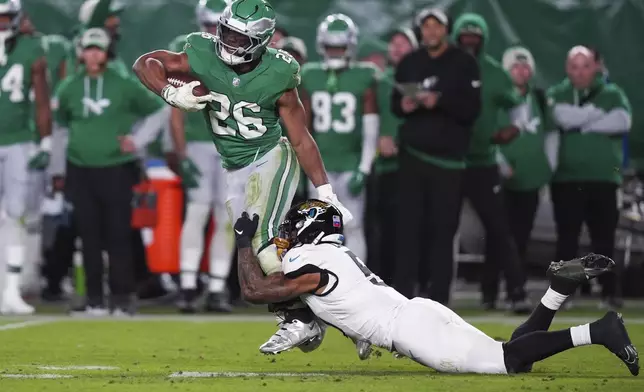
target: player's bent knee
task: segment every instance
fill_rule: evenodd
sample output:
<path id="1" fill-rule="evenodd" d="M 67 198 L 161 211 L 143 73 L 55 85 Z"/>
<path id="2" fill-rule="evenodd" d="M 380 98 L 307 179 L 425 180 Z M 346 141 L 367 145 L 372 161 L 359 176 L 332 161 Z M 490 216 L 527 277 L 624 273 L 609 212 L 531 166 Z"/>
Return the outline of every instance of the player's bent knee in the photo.
<path id="1" fill-rule="evenodd" d="M 263 249 L 258 253 L 258 258 L 260 266 L 265 274 L 268 275 L 282 271 L 281 264 L 281 260 L 279 259 L 275 245 L 271 244 Z"/>

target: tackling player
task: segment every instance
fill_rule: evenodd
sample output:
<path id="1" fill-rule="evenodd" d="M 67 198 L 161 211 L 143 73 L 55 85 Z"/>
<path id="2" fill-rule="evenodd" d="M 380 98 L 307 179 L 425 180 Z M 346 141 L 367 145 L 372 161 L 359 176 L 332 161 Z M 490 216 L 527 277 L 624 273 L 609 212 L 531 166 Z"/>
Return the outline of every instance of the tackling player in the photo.
<path id="1" fill-rule="evenodd" d="M 302 69 L 302 98 L 306 112 L 312 114 L 311 124 L 315 140 L 319 147 L 322 158 L 329 173 L 329 181 L 355 218 L 346 228 L 346 236 L 354 251 L 361 259 L 366 260 L 366 245 L 363 224 L 363 213 L 365 206 L 365 184 L 376 155 L 379 129 L 379 120 L 376 89 L 378 71 L 372 63 L 356 62 L 358 39 L 358 28 L 348 16 L 341 14 L 328 15 L 318 28 L 317 35 L 317 49 L 324 61 L 320 63 L 307 63 Z"/>
<path id="2" fill-rule="evenodd" d="M 318 149 L 306 126 L 306 116 L 297 92 L 300 79 L 299 65 L 288 53 L 267 47 L 275 28 L 275 13 L 271 5 L 263 0 L 235 0 L 222 12 L 216 36 L 205 32 L 189 34 L 184 50 L 179 53 L 160 50 L 143 55 L 135 63 L 133 69 L 143 84 L 173 106 L 186 111 L 201 111 L 222 159 L 222 164 L 226 172 L 227 191 L 226 202 L 229 217 L 238 216 L 245 210 L 263 215 L 260 227 L 252 241 L 253 248 L 257 253 L 264 272 L 268 275 L 279 273 L 281 264 L 271 240 L 277 235 L 277 228 L 289 207 L 298 183 L 300 164 L 317 189 L 317 196 L 334 204 L 350 217 L 350 213 L 340 204 L 329 183 Z M 265 353 L 278 353 L 314 339 L 320 343 L 324 332 L 301 302 L 300 309 L 287 311 L 280 329 L 259 350 Z M 168 76 L 174 73 L 193 76 L 196 80 L 177 88 L 168 83 Z M 202 82 L 211 93 L 196 97 L 192 90 Z M 281 136 L 280 117 L 287 128 L 290 142 Z"/>
<path id="3" fill-rule="evenodd" d="M 174 149 L 179 162 L 179 172 L 188 191 L 188 200 L 181 237 L 180 255 L 180 269 L 181 273 L 180 286 L 182 291 L 179 303 L 179 311 L 192 314 L 195 310 L 197 280 L 201 258 L 204 247 L 204 229 L 212 211 L 216 225 L 210 244 L 210 277 L 206 302 L 206 311 L 228 312 L 232 310 L 225 288 L 231 265 L 233 247 L 232 228 L 226 210 L 226 176 L 221 164 L 221 156 L 213 145 L 211 132 L 204 122 L 202 113 L 186 113 L 175 107 L 171 107 L 170 122 L 170 131 L 174 144 Z M 197 4 L 196 15 L 201 31 L 211 34 L 216 34 L 220 16 L 226 5 L 225 0 L 202 0 Z M 182 35 L 174 39 L 168 48 L 173 52 L 181 52 L 186 44 L 188 35 Z"/>
<path id="4" fill-rule="evenodd" d="M 43 169 L 48 165 L 51 148 L 51 116 L 46 59 L 39 39 L 20 34 L 19 30 L 22 13 L 20 0 L 0 0 L 0 112 L 2 116 L 3 126 L 0 135 L 0 155 L 2 178 L 3 229 L 7 266 L 7 276 L 0 305 L 0 313 L 30 314 L 35 310 L 20 297 L 19 284 L 20 276 L 25 257 L 25 229 L 20 220 L 25 213 L 28 188 L 28 169 Z M 36 127 L 40 135 L 40 144 L 34 154 L 30 149 L 33 138 L 30 127 L 31 104 L 29 98 L 29 93 L 32 86 L 34 92 Z"/>
<path id="5" fill-rule="evenodd" d="M 614 312 L 609 312 L 602 318 L 594 322 L 558 331 L 547 332 L 556 311 L 568 296 L 576 291 L 579 285 L 609 270 L 615 263 L 609 258 L 594 254 L 569 261 L 552 262 L 548 270 L 551 285 L 529 319 L 515 331 L 510 342 L 498 342 L 466 322 L 450 309 L 437 302 L 422 298 L 409 299 L 386 285 L 349 249 L 342 245 L 344 241 L 342 215 L 338 209 L 328 203 L 318 200 L 310 200 L 293 206 L 280 226 L 275 242 L 282 261 L 282 272 L 264 277 L 250 244 L 260 218 L 254 214 L 252 221 L 245 211 L 234 225 L 238 250 L 240 286 L 245 299 L 254 303 L 276 302 L 300 297 L 321 320 L 337 328 L 354 340 L 364 340 L 408 357 L 417 362 L 441 372 L 503 374 L 529 371 L 533 363 L 577 346 L 595 344 L 602 345 L 621 359 L 633 375 L 639 374 L 638 354 L 630 340 L 621 316 Z"/>

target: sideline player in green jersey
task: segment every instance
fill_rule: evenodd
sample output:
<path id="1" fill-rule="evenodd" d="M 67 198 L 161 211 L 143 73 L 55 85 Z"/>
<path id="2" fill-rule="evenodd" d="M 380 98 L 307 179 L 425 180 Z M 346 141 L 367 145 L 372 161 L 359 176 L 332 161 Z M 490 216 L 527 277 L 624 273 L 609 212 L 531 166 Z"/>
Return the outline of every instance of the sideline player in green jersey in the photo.
<path id="1" fill-rule="evenodd" d="M 7 276 L 2 292 L 2 300 L 0 304 L 0 313 L 26 314 L 33 313 L 34 309 L 23 301 L 20 295 L 20 276 L 25 258 L 25 229 L 20 220 L 25 213 L 28 188 L 28 169 L 43 169 L 48 165 L 51 148 L 51 115 L 46 60 L 39 40 L 19 33 L 22 10 L 20 0 L 0 0 L 0 113 L 2 117 L 2 127 L 0 131 L 0 154 L 2 181 L 0 185 L 3 209 L 3 232 L 7 270 Z M 31 104 L 29 100 L 29 93 L 32 86 L 34 91 L 36 126 L 40 134 L 40 144 L 35 152 L 31 149 L 33 137 L 30 128 Z"/>
<path id="2" fill-rule="evenodd" d="M 362 260 L 366 260 L 366 244 L 364 236 L 363 219 L 365 204 L 365 184 L 376 155 L 379 129 L 379 117 L 377 103 L 376 87 L 379 71 L 370 63 L 355 61 L 358 42 L 358 28 L 348 16 L 341 14 L 334 14 L 326 17 L 324 21 L 319 25 L 317 33 L 317 49 L 324 61 L 320 63 L 307 63 L 302 69 L 302 87 L 301 91 L 306 112 L 311 114 L 313 134 L 329 174 L 329 181 L 355 219 L 345 226 L 345 236 L 354 253 Z"/>
<path id="3" fill-rule="evenodd" d="M 186 111 L 202 111 L 226 170 L 227 190 L 226 203 L 230 220 L 245 210 L 262 216 L 259 229 L 253 239 L 253 247 L 257 252 L 264 272 L 268 275 L 281 271 L 281 264 L 272 240 L 277 234 L 278 225 L 288 210 L 299 180 L 299 163 L 317 188 L 317 197 L 336 205 L 343 213 L 345 222 L 352 219 L 350 212 L 340 204 L 329 182 L 316 144 L 306 127 L 306 115 L 296 90 L 300 80 L 300 65 L 286 52 L 267 47 L 275 29 L 275 13 L 271 5 L 264 0 L 235 0 L 222 12 L 217 34 L 195 33 L 189 35 L 183 52 L 177 53 L 160 50 L 143 55 L 134 64 L 134 71 L 144 85 L 174 106 Z M 309 310 L 299 303 L 299 309 L 289 308 L 279 329 L 259 350 L 265 353 L 277 353 L 297 346 L 307 351 L 316 348 L 322 341 L 324 326 L 316 321 Z M 194 81 L 177 88 L 168 83 L 167 73 L 191 74 L 201 81 Z M 195 97 L 192 89 L 202 82 L 209 88 L 210 95 Z M 288 131 L 290 143 L 281 135 L 280 116 Z"/>
<path id="4" fill-rule="evenodd" d="M 210 242 L 209 263 L 210 276 L 205 307 L 206 311 L 228 312 L 232 310 L 226 290 L 226 281 L 230 272 L 234 246 L 231 226 L 226 209 L 226 181 L 225 172 L 221 164 L 221 156 L 213 145 L 211 132 L 204 121 L 202 112 L 186 113 L 175 107 L 167 106 L 170 111 L 169 126 L 178 162 L 179 171 L 187 191 L 188 199 L 181 237 L 180 254 L 180 278 L 181 296 L 178 304 L 180 312 L 191 313 L 196 312 L 197 282 L 201 258 L 204 247 L 204 229 L 212 213 L 217 225 Z M 202 32 L 216 34 L 220 16 L 226 5 L 225 0 L 201 0 L 196 7 L 197 21 Z M 174 39 L 169 46 L 171 52 L 181 52 L 187 41 L 188 35 L 181 35 Z"/>

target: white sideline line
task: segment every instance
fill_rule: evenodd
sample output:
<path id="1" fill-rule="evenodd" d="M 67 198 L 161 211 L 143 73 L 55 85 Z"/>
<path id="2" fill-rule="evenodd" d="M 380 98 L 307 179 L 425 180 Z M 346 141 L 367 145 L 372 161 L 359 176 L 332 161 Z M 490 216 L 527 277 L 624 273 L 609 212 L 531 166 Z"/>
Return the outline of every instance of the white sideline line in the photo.
<path id="1" fill-rule="evenodd" d="M 21 322 L 12 323 L 4 325 L 0 325 L 0 331 L 5 331 L 9 330 L 20 329 L 35 326 L 52 323 L 58 321 L 58 319 L 52 318 L 48 318 L 44 319 L 40 319 L 32 320 Z"/>
<path id="2" fill-rule="evenodd" d="M 119 370 L 119 367 L 111 366 L 104 366 L 84 365 L 86 366 L 81 365 L 75 366 L 77 365 L 65 366 L 50 366 L 37 366 L 38 369 L 43 370 L 53 370 L 57 371 L 64 370 Z"/>
<path id="3" fill-rule="evenodd" d="M 0 378 L 21 379 L 53 379 L 70 378 L 74 377 L 70 375 L 58 374 L 0 374 Z"/>
<path id="4" fill-rule="evenodd" d="M 246 377 L 323 377 L 330 376 L 329 374 L 321 373 L 266 373 L 244 372 L 175 372 L 168 376 L 171 378 L 223 378 Z"/>

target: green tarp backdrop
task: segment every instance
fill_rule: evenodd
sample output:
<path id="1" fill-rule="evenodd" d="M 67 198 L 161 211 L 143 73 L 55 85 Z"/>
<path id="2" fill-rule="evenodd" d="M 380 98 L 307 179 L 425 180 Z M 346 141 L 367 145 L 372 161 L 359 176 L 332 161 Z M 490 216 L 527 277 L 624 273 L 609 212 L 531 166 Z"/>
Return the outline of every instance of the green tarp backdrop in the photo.
<path id="1" fill-rule="evenodd" d="M 394 27 L 408 20 L 422 7 L 432 5 L 447 8 L 452 18 L 465 11 L 481 13 L 490 25 L 491 39 L 488 47 L 491 54 L 499 58 L 506 47 L 519 42 L 530 48 L 536 58 L 538 83 L 544 88 L 564 77 L 564 61 L 567 50 L 578 44 L 593 46 L 601 51 L 610 72 L 610 78 L 624 88 L 633 105 L 634 123 L 630 145 L 633 158 L 644 158 L 644 114 L 644 69 L 644 0 L 364 0 L 270 0 L 278 13 L 278 25 L 285 27 L 293 35 L 303 38 L 307 44 L 310 57 L 316 58 L 314 41 L 316 24 L 326 15 L 333 12 L 343 12 L 354 18 L 360 29 L 362 39 L 381 37 Z M 126 61 L 131 62 L 141 53 L 156 48 L 164 48 L 176 36 L 196 29 L 194 10 L 197 0 L 125 0 L 129 7 L 122 16 L 123 38 L 118 50 Z M 67 33 L 76 22 L 81 0 L 23 0 L 23 4 L 40 30 L 45 33 Z"/>

